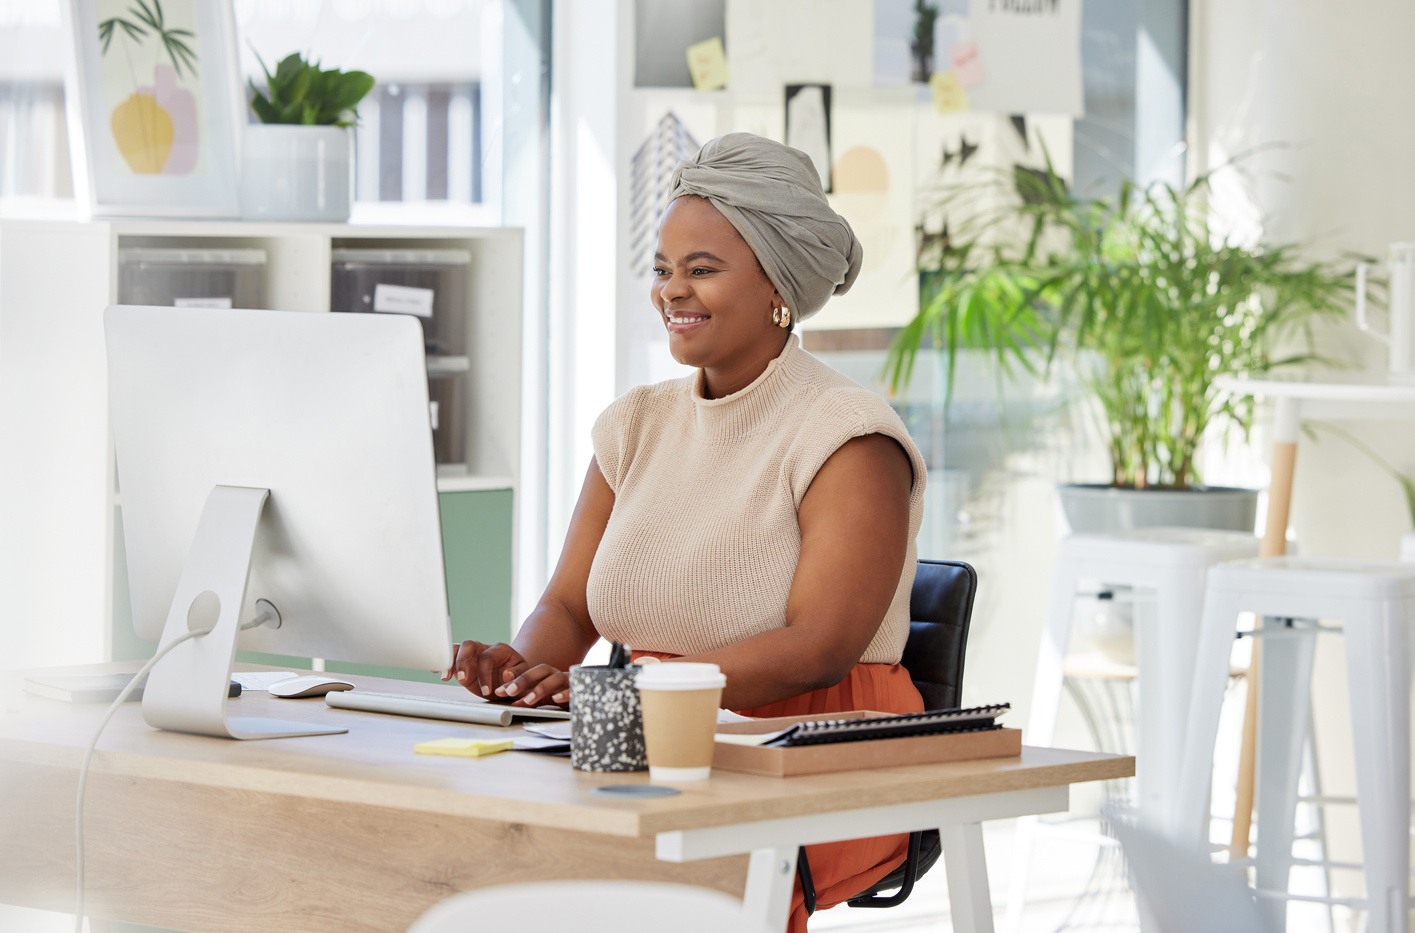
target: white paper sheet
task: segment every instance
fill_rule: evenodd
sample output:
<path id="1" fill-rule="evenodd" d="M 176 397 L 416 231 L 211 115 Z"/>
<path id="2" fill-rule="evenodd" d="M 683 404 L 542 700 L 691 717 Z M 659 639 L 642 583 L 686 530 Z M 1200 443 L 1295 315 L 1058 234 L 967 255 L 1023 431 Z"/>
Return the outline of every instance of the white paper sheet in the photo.
<path id="1" fill-rule="evenodd" d="M 1084 116 L 1080 45 L 1082 0 L 971 0 L 965 40 L 975 42 L 985 80 L 966 89 L 972 109 L 1002 114 L 1025 113 L 1066 114 L 1075 117 Z"/>

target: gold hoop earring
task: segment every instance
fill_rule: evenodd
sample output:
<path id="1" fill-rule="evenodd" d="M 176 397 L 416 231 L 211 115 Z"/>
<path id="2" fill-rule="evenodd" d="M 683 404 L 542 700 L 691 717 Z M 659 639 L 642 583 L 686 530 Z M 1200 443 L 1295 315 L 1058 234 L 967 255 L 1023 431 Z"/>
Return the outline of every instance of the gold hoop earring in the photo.
<path id="1" fill-rule="evenodd" d="M 790 326 L 791 316 L 789 308 L 784 306 L 779 308 L 774 309 L 772 317 L 773 323 L 780 327 L 785 328 Z"/>

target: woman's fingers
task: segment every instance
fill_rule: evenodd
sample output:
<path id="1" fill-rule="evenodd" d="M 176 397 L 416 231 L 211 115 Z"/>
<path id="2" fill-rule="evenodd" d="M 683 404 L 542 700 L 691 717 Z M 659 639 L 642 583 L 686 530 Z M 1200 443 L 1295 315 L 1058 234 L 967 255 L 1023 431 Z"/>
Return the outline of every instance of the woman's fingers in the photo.
<path id="1" fill-rule="evenodd" d="M 477 641 L 469 640 L 457 645 L 451 671 L 459 683 L 471 690 L 474 686 L 478 659 L 487 646 Z"/>
<path id="2" fill-rule="evenodd" d="M 501 643 L 489 646 L 473 640 L 468 640 L 459 645 L 452 669 L 457 681 L 470 691 L 488 697 L 494 686 L 503 681 L 502 672 L 507 671 L 518 673 L 529 665 L 511 646 Z"/>
<path id="3" fill-rule="evenodd" d="M 478 659 L 478 681 L 480 695 L 489 697 L 497 686 L 520 673 L 531 665 L 512 647 L 503 643 L 499 643 L 484 650 Z"/>
<path id="4" fill-rule="evenodd" d="M 563 703 L 568 699 L 569 687 L 568 674 L 547 665 L 541 664 L 530 668 L 496 690 L 498 696 L 515 697 L 515 705 L 532 706 L 548 702 Z"/>

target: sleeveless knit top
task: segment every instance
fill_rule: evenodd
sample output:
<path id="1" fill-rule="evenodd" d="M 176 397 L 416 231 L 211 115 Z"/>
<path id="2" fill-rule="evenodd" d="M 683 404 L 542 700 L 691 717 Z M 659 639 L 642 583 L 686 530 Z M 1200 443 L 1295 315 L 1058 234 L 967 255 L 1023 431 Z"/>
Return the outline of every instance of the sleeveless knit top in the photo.
<path id="1" fill-rule="evenodd" d="M 915 574 L 916 537 L 922 522 L 926 469 L 921 455 L 901 421 L 884 399 L 824 365 L 799 347 L 799 337 L 791 334 L 783 351 L 750 386 L 732 395 L 710 401 L 701 395 L 701 374 L 631 390 L 606 409 L 594 425 L 592 439 L 599 468 L 616 497 L 613 510 L 590 571 L 587 596 L 590 615 L 600 635 L 638 649 L 686 656 L 723 647 L 785 625 L 786 602 L 801 550 L 798 508 L 820 466 L 848 439 L 878 433 L 896 439 L 907 453 L 913 470 L 907 552 L 892 602 L 860 662 L 897 664 L 909 631 L 909 596 Z"/>

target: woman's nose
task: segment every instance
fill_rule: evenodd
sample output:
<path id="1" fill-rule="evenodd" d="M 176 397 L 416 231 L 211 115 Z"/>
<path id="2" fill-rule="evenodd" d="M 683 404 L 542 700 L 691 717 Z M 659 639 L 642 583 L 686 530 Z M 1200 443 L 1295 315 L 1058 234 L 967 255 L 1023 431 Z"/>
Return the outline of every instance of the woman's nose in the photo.
<path id="1" fill-rule="evenodd" d="M 686 273 L 674 272 L 665 277 L 662 281 L 661 294 L 665 300 L 686 297 L 692 292 Z"/>

